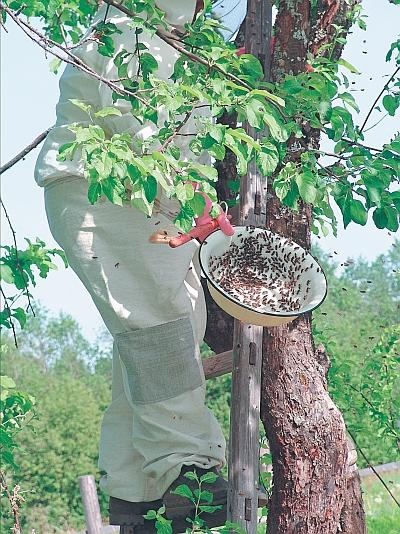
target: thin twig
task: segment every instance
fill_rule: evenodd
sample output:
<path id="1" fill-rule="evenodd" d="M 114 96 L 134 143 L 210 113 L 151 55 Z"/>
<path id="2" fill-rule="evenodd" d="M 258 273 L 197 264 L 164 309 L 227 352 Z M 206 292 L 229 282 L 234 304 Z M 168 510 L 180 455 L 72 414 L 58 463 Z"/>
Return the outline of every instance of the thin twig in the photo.
<path id="1" fill-rule="evenodd" d="M 31 302 L 30 295 L 27 284 L 25 280 L 24 274 L 19 258 L 17 242 L 16 237 L 16 233 L 10 219 L 8 212 L 2 199 L 0 199 L 0 204 L 5 214 L 6 218 L 8 224 L 12 234 L 15 252 L 16 265 L 21 275 L 22 280 L 25 286 L 25 295 L 28 301 L 28 309 L 30 308 L 33 315 L 35 317 L 35 312 Z"/>
<path id="2" fill-rule="evenodd" d="M 374 147 L 368 146 L 359 142 L 360 141 L 354 141 L 344 138 L 341 140 L 346 143 L 353 146 L 357 146 L 373 151 L 377 152 L 381 152 L 383 150 Z"/>
<path id="3" fill-rule="evenodd" d="M 14 534 L 21 534 L 21 528 L 19 519 L 19 515 L 18 496 L 16 496 L 14 490 L 14 495 L 11 494 L 6 481 L 5 476 L 2 470 L 0 470 L 0 483 L 2 487 L 3 487 L 5 491 L 11 507 L 14 519 L 14 528 L 13 530 Z"/>
<path id="4" fill-rule="evenodd" d="M 376 105 L 388 87 L 391 82 L 395 77 L 400 70 L 400 66 L 396 68 L 396 69 L 389 79 L 385 84 L 383 88 L 375 100 L 370 109 L 360 129 L 360 134 L 364 129 Z"/>
<path id="5" fill-rule="evenodd" d="M 1 285 L 0 286 L 0 292 L 4 300 L 4 306 L 7 311 L 9 315 L 9 320 L 13 334 L 14 342 L 16 348 L 18 349 L 18 345 L 16 332 L 14 324 L 11 313 L 11 309 L 8 303 L 8 300 L 5 294 Z"/>
<path id="6" fill-rule="evenodd" d="M 347 430 L 353 441 L 356 447 L 360 452 L 362 456 L 366 462 L 368 466 L 373 472 L 377 477 L 385 488 L 386 490 L 397 505 L 400 509 L 400 503 L 393 494 L 382 477 L 380 475 L 371 463 L 370 461 L 365 454 L 357 442 L 352 432 L 349 429 Z"/>
<path id="7" fill-rule="evenodd" d="M 47 136 L 50 131 L 53 128 L 51 127 L 46 130 L 40 134 L 28 145 L 14 157 L 2 166 L 0 168 L 0 175 L 2 174 L 16 164 L 20 160 L 25 158 L 27 154 L 37 147 Z"/>
<path id="8" fill-rule="evenodd" d="M 166 140 L 163 144 L 160 149 L 160 152 L 164 152 L 167 147 L 179 133 L 180 131 L 190 118 L 192 114 L 193 110 L 189 110 L 186 114 L 184 118 L 179 125 L 170 136 Z"/>

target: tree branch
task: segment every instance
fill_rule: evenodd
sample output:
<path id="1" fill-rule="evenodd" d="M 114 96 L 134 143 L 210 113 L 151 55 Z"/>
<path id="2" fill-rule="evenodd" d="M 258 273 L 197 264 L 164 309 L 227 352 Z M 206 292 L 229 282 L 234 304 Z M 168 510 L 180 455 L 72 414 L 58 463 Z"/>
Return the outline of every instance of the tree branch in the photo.
<path id="1" fill-rule="evenodd" d="M 193 110 L 189 110 L 186 114 L 184 118 L 171 135 L 166 140 L 163 144 L 160 149 L 160 152 L 163 152 L 167 147 L 179 133 L 180 131 L 190 118 L 192 114 Z"/>
<path id="2" fill-rule="evenodd" d="M 21 534 L 21 528 L 19 518 L 19 503 L 21 496 L 18 495 L 18 490 L 16 491 L 17 487 L 14 488 L 13 494 L 11 494 L 6 481 L 5 476 L 2 470 L 0 470 L 0 483 L 6 493 L 8 500 L 9 500 L 14 519 L 14 523 L 13 532 L 15 534 Z"/>
<path id="3" fill-rule="evenodd" d="M 362 133 L 376 105 L 380 99 L 383 94 L 386 90 L 391 82 L 395 77 L 400 70 L 400 66 L 396 68 L 396 69 L 384 86 L 383 88 L 373 103 L 362 125 L 360 129 L 360 133 Z"/>
<path id="4" fill-rule="evenodd" d="M 2 166 L 0 168 L 0 175 L 2 174 L 16 164 L 20 160 L 25 158 L 27 154 L 37 147 L 47 136 L 50 131 L 53 128 L 51 127 L 46 130 L 37 136 L 34 140 L 15 156 L 10 160 Z"/>

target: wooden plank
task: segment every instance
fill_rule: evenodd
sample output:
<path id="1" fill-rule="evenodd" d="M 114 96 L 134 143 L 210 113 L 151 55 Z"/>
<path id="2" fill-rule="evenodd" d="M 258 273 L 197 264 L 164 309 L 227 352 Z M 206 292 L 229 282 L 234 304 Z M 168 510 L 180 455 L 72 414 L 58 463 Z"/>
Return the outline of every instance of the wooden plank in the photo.
<path id="1" fill-rule="evenodd" d="M 203 358 L 202 363 L 204 372 L 206 380 L 220 376 L 231 372 L 233 364 L 233 351 L 227 351 L 204 359 Z"/>
<path id="2" fill-rule="evenodd" d="M 96 487 L 95 480 L 93 475 L 78 476 L 85 517 L 87 534 L 101 534 L 102 528 L 102 523 L 99 504 Z"/>
<path id="3" fill-rule="evenodd" d="M 259 422 L 262 346 L 263 328 L 235 321 L 234 330 L 230 443 L 228 466 L 229 479 L 228 500 L 228 520 L 241 525 L 248 534 L 255 534 L 257 530 L 259 441 Z M 245 51 L 256 55 L 265 66 L 269 67 L 269 44 L 271 35 L 272 15 L 272 8 L 270 0 L 248 0 L 245 30 Z M 241 179 L 240 204 L 240 223 L 244 225 L 265 226 L 267 179 L 261 176 L 254 162 L 249 165 L 248 174 Z M 247 133 L 257 138 L 256 132 L 251 127 L 246 126 Z"/>

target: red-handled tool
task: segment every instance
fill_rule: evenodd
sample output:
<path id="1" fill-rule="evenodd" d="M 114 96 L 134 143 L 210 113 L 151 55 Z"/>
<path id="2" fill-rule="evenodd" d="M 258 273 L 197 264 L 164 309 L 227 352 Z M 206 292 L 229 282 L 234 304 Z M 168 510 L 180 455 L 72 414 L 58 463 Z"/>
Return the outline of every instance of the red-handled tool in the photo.
<path id="1" fill-rule="evenodd" d="M 212 232 L 219 227 L 218 219 L 214 219 L 209 222 L 203 225 L 196 226 L 192 230 L 185 234 L 181 234 L 169 240 L 169 247 L 175 248 L 189 242 L 194 239 L 202 241 Z"/>
<path id="2" fill-rule="evenodd" d="M 221 210 L 219 214 L 216 218 L 211 218 L 210 211 L 212 207 L 212 202 L 208 196 L 204 193 L 200 192 L 205 201 L 205 205 L 203 214 L 195 219 L 196 226 L 186 234 L 182 234 L 169 240 L 169 244 L 173 249 L 188 242 L 195 238 L 202 242 L 211 233 L 219 227 L 225 235 L 232 236 L 234 233 L 234 229 L 230 222 L 231 216 Z"/>
<path id="3" fill-rule="evenodd" d="M 150 236 L 149 241 L 156 244 L 169 244 L 170 247 L 175 248 L 185 244 L 194 239 L 198 240 L 201 242 L 205 240 L 207 236 L 219 227 L 223 233 L 228 236 L 233 236 L 235 231 L 230 221 L 231 217 L 220 208 L 220 214 L 215 218 L 211 218 L 210 211 L 212 206 L 212 202 L 207 195 L 201 192 L 205 200 L 205 206 L 203 214 L 195 219 L 196 226 L 186 233 L 180 233 L 176 236 L 172 236 L 165 231 L 161 232 L 156 232 Z"/>

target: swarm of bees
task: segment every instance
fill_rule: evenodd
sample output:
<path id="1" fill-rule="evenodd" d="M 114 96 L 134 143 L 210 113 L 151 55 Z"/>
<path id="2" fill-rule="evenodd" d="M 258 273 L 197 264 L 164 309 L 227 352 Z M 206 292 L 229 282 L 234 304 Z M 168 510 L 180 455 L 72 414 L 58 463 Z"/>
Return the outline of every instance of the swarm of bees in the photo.
<path id="1" fill-rule="evenodd" d="M 258 231 L 249 225 L 246 229 L 246 234 L 241 233 L 237 234 L 224 254 L 210 257 L 209 272 L 211 278 L 225 293 L 238 302 L 256 311 L 267 313 L 279 313 L 300 311 L 311 299 L 312 273 L 319 273 L 321 269 L 316 261 L 299 246 L 291 240 L 273 234 L 267 231 Z"/>

